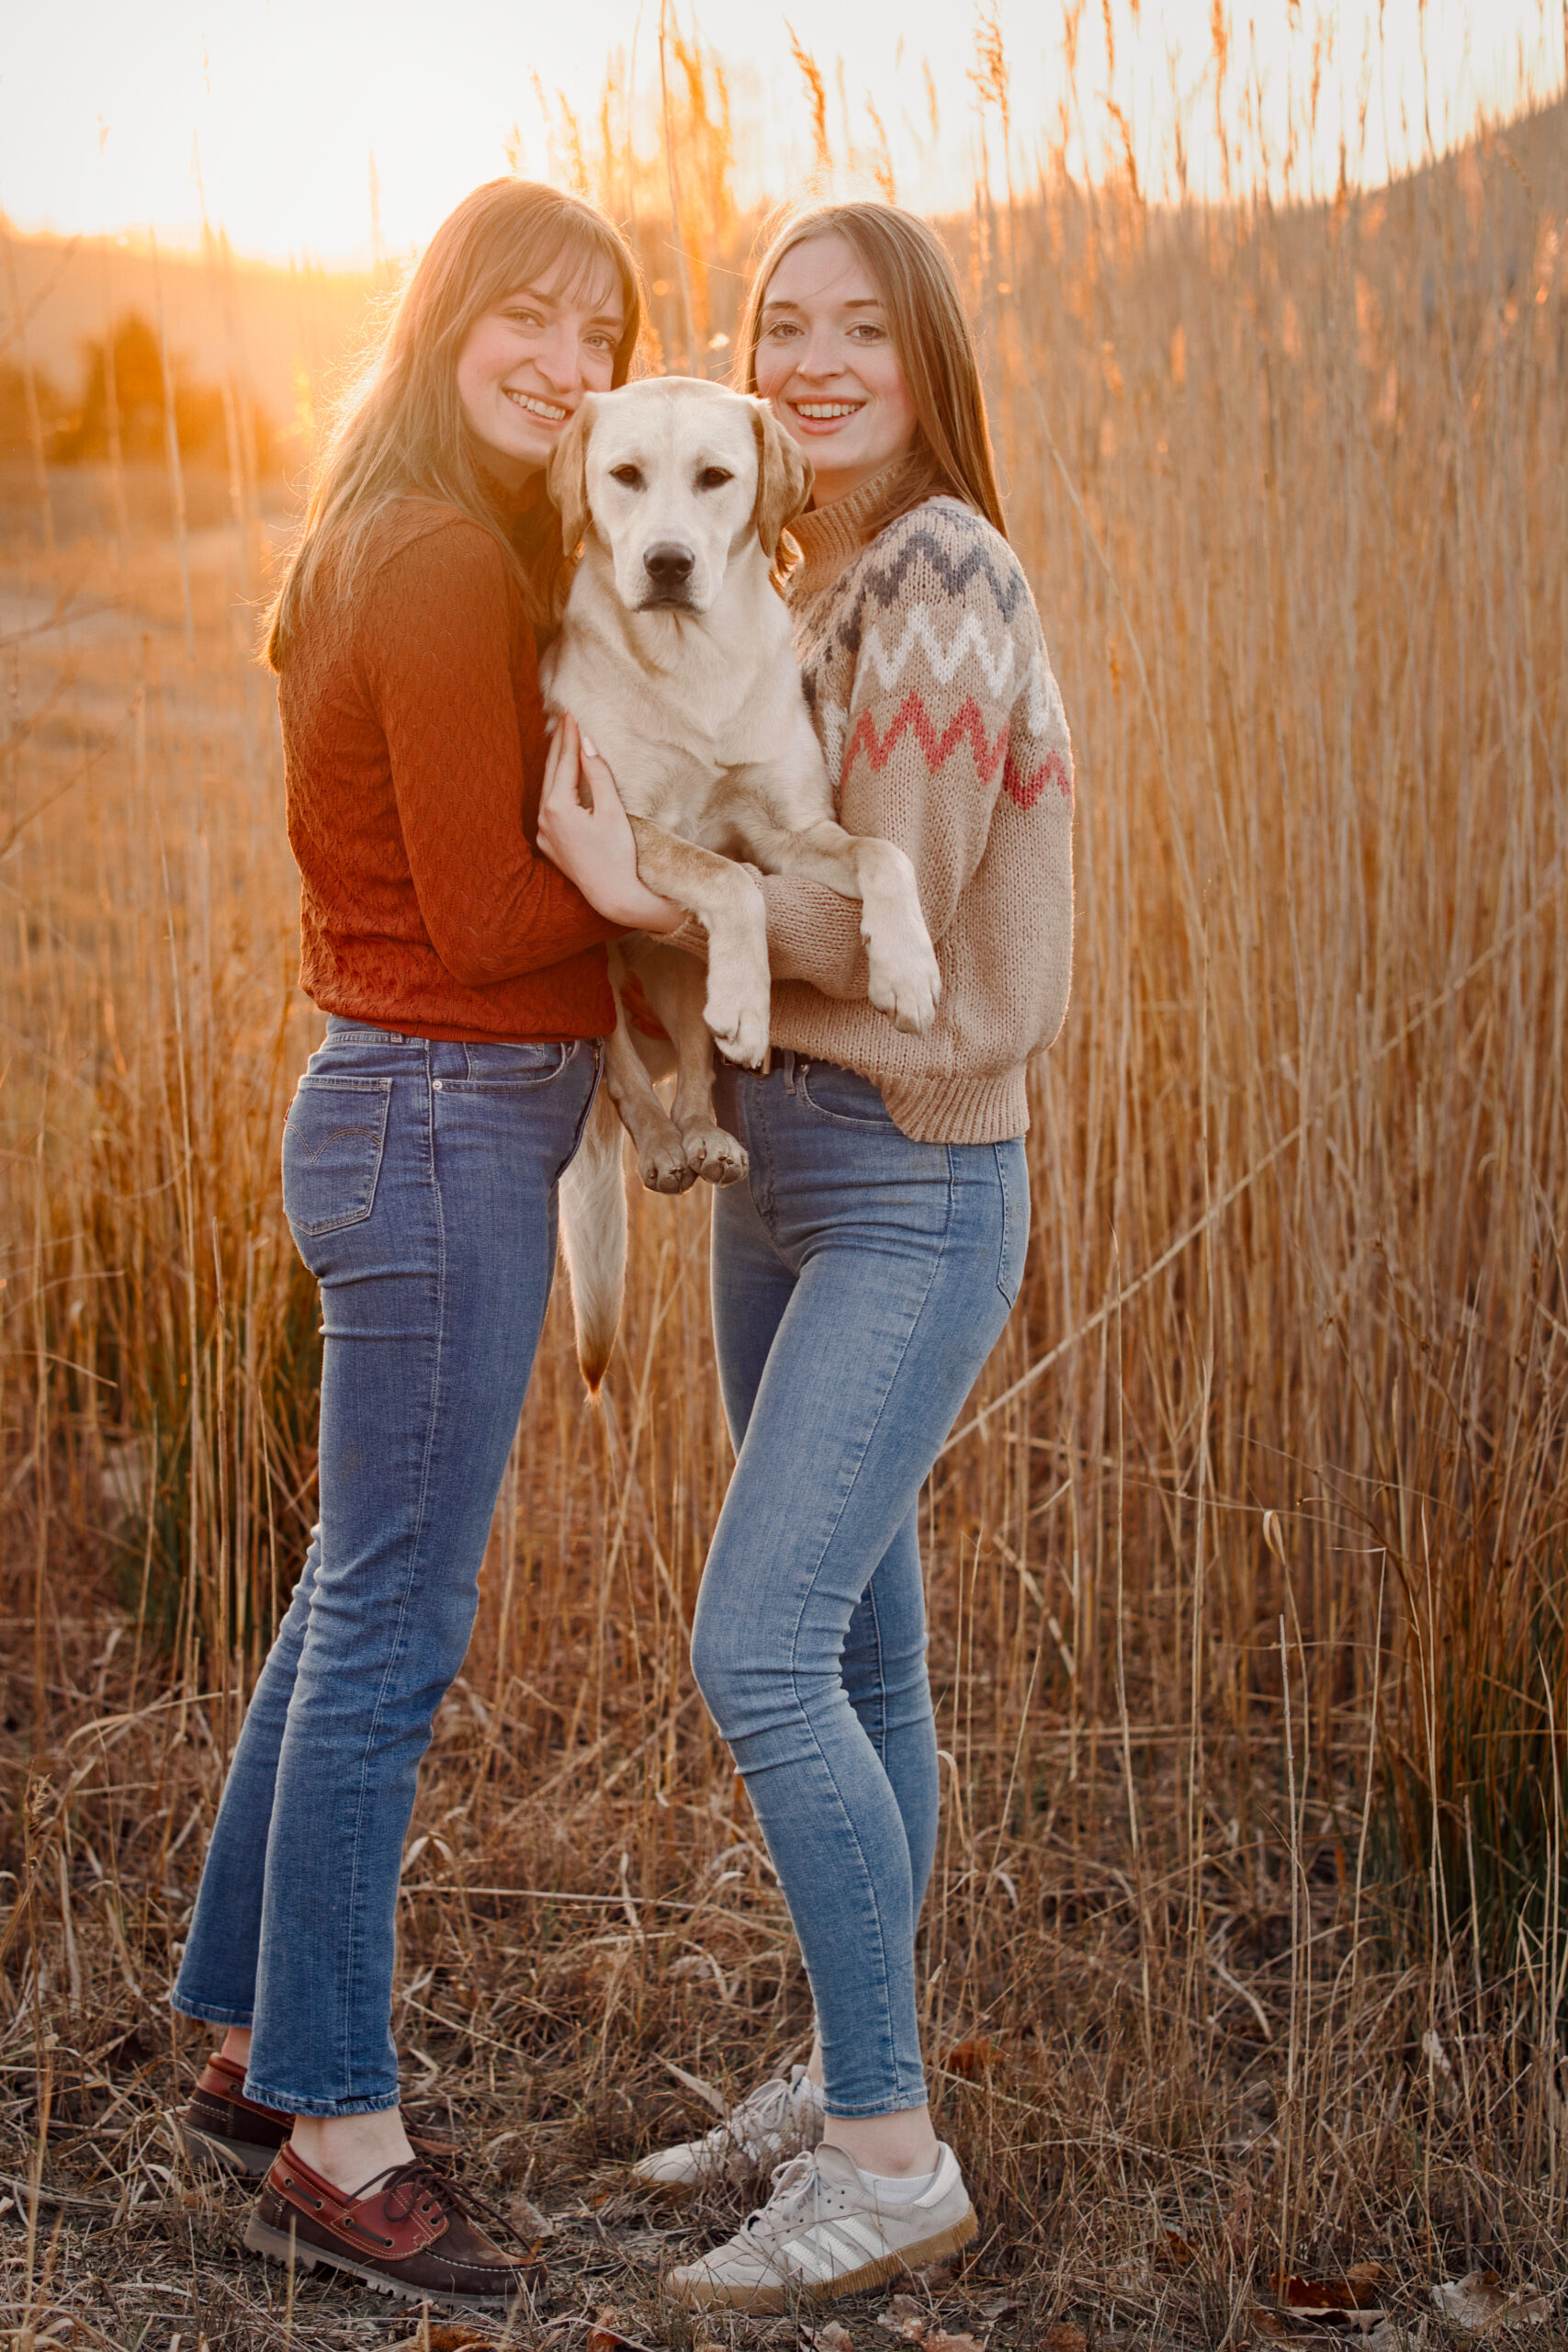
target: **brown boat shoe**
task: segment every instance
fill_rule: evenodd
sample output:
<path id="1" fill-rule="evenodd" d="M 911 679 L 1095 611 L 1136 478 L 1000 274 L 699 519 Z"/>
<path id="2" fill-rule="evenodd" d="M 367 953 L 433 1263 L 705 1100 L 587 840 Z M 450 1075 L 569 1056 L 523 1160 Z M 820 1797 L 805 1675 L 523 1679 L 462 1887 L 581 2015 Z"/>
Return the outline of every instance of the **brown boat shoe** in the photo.
<path id="1" fill-rule="evenodd" d="M 263 2177 L 292 2131 L 293 2116 L 254 2101 L 244 2095 L 245 2068 L 217 2051 L 209 2056 L 188 2101 L 175 2120 L 188 2154 L 199 2165 L 254 2178 Z"/>
<path id="2" fill-rule="evenodd" d="M 209 2054 L 187 2103 L 174 2119 L 189 2157 L 199 2166 L 258 2179 L 264 2177 L 292 2131 L 293 2115 L 250 2099 L 244 2093 L 245 2068 L 218 2051 Z M 459 2170 L 458 2150 L 450 2143 L 417 2127 L 407 2127 L 410 2143 L 420 2157 L 448 2171 Z"/>
<path id="3" fill-rule="evenodd" d="M 354 2192 L 344 2192 L 310 2168 L 286 2143 L 272 2165 L 243 2233 L 246 2247 L 274 2261 L 313 2270 L 321 2265 L 350 2273 L 384 2293 L 458 2309 L 505 2307 L 514 2301 L 541 2267 L 534 2255 L 507 2255 L 490 2237 L 480 2222 L 511 2234 L 503 2219 L 472 2192 L 420 2160 L 389 2167 Z"/>

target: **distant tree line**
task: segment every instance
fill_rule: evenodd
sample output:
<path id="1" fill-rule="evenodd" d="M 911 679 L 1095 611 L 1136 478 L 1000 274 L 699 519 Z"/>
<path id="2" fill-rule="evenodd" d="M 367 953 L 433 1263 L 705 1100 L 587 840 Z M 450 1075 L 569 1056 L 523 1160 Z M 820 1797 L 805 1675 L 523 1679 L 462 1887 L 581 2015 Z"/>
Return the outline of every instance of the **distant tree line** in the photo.
<path id="1" fill-rule="evenodd" d="M 278 462 L 272 425 L 265 411 L 250 397 L 193 375 L 181 356 L 171 354 L 167 386 L 156 332 L 141 315 L 130 311 L 118 319 L 106 341 L 84 341 L 81 389 L 73 400 L 65 395 L 46 372 L 33 368 L 33 386 L 47 461 L 64 466 L 109 461 L 118 452 L 123 462 L 163 461 L 166 453 L 166 401 L 171 393 L 180 457 L 192 464 L 228 468 L 235 435 L 249 469 L 259 477 L 276 472 Z M 12 360 L 0 361 L 0 460 L 29 455 L 33 431 L 25 371 Z"/>

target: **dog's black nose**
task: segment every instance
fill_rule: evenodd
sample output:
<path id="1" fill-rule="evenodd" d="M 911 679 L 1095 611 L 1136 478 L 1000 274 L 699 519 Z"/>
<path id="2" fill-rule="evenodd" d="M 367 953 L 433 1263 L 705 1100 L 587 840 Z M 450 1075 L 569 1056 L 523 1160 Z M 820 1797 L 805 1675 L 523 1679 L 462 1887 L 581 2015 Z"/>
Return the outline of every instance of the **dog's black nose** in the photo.
<path id="1" fill-rule="evenodd" d="M 689 581 L 694 569 L 694 558 L 691 549 L 678 543 L 663 542 L 649 548 L 644 557 L 645 569 L 655 588 L 666 593 L 684 586 Z"/>

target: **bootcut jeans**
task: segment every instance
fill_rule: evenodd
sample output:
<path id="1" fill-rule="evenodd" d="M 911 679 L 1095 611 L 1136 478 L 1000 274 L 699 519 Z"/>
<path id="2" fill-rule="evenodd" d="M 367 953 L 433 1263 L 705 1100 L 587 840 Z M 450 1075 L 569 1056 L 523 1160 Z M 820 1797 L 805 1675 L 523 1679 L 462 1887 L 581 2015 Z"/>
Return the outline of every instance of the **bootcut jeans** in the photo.
<path id="1" fill-rule="evenodd" d="M 283 1144 L 284 1204 L 301 1257 L 321 1285 L 324 1338 L 320 1447 L 320 1516 L 295 1592 L 255 1688 L 231 1764 L 173 2000 L 186 2016 L 253 2029 L 247 2095 L 288 2113 L 326 2117 L 384 2110 L 399 2104 L 398 2064 L 390 2031 L 396 1900 L 401 1856 L 434 1713 L 465 1656 L 476 1613 L 479 1567 L 542 1327 L 556 1257 L 557 1183 L 579 1144 L 601 1068 L 600 1042 L 465 1045 L 396 1035 L 333 1017 L 290 1106 Z"/>
<path id="2" fill-rule="evenodd" d="M 726 1069 L 717 1084 L 717 1115 L 750 1152 L 749 1178 L 715 1196 L 712 1265 L 715 1330 L 724 1404 L 739 1455 L 703 1576 L 693 1633 L 693 1670 L 741 1772 L 791 1911 L 815 2001 L 830 2116 L 875 2116 L 925 2102 L 916 2000 L 914 1935 L 935 1851 L 939 1793 L 917 1519 L 919 1492 L 1010 1310 L 1021 1280 L 1029 1227 L 1028 1176 L 1021 1138 L 975 1146 L 912 1142 L 897 1127 L 872 1081 L 842 1068 L 782 1054 L 767 1077 Z"/>

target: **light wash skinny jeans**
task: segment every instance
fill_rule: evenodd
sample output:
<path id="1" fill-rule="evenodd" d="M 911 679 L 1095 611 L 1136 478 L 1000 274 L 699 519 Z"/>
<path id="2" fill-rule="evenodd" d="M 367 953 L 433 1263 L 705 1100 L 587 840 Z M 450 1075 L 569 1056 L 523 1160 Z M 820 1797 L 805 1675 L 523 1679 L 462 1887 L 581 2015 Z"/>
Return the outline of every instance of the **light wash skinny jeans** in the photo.
<path id="1" fill-rule="evenodd" d="M 397 1035 L 334 1018 L 292 1102 L 284 1136 L 284 1203 L 300 1255 L 321 1284 L 325 1338 L 320 1440 L 320 1525 L 243 1722 L 210 1843 L 173 2003 L 187 2016 L 254 2030 L 245 2088 L 252 2098 L 295 2115 L 333 2116 L 388 2109 L 399 2102 L 398 2064 L 390 2030 L 396 1900 L 401 1855 L 434 1714 L 468 1650 L 491 1518 L 536 1352 L 556 1261 L 557 1182 L 577 1148 L 600 1069 L 599 1044 L 465 1045 Z"/>
<path id="2" fill-rule="evenodd" d="M 1021 1283 L 1030 1220 L 1022 1139 L 979 1147 L 915 1143 L 900 1133 L 873 1083 L 850 1070 L 783 1054 L 767 1078 L 727 1069 L 718 1079 L 718 1116 L 750 1152 L 750 1179 L 715 1195 L 713 1307 L 721 1385 L 738 1459 L 704 1574 L 694 1628 L 693 1664 L 698 1683 L 742 1773 L 790 1907 L 815 2000 L 830 2115 L 869 2116 L 918 2107 L 926 2099 L 916 2007 L 915 1930 L 935 1850 L 939 1794 L 917 1521 L 919 1490 L 1005 1322 Z"/>

